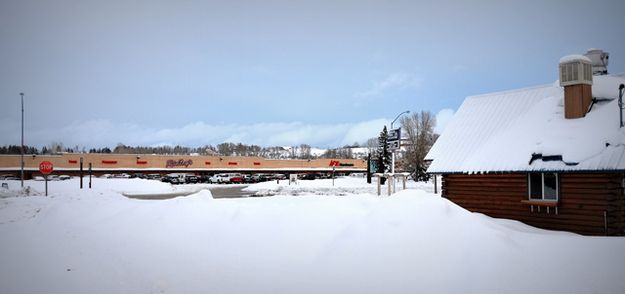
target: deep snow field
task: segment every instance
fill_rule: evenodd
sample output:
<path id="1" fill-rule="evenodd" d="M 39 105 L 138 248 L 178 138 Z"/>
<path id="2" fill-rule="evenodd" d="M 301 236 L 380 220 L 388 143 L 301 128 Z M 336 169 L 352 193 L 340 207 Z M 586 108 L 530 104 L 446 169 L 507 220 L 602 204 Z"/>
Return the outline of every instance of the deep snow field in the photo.
<path id="1" fill-rule="evenodd" d="M 288 181 L 260 183 L 246 189 L 277 196 L 233 199 L 213 199 L 207 185 L 197 186 L 189 185 L 175 186 L 155 181 L 135 179 L 94 179 L 93 189 L 78 190 L 78 179 L 49 183 L 50 197 L 43 196 L 43 182 L 25 181 L 30 188 L 29 197 L 19 190 L 20 181 L 8 181 L 10 190 L 0 190 L 0 293 L 625 293 L 625 237 L 586 237 L 568 233 L 539 230 L 514 221 L 493 219 L 481 214 L 471 213 L 431 192 L 432 184 L 409 183 L 409 189 L 389 196 L 375 196 L 376 186 L 366 184 L 363 178 L 342 178 L 336 180 L 334 189 L 330 180 L 301 181 L 288 187 Z M 189 196 L 165 200 L 142 200 L 125 198 L 121 193 L 173 192 L 185 190 L 198 192 Z"/>

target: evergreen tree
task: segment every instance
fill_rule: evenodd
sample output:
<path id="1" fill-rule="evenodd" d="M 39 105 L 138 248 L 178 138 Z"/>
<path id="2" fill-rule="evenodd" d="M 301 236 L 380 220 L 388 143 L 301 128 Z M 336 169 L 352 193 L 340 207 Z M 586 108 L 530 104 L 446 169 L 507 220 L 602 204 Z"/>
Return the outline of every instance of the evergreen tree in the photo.
<path id="1" fill-rule="evenodd" d="M 384 173 L 389 171 L 391 166 L 391 154 L 388 148 L 388 132 L 386 126 L 385 126 L 380 134 L 379 141 L 378 141 L 380 145 L 378 149 L 377 160 L 377 173 Z M 384 178 L 381 178 L 381 183 L 384 184 L 385 180 Z"/>

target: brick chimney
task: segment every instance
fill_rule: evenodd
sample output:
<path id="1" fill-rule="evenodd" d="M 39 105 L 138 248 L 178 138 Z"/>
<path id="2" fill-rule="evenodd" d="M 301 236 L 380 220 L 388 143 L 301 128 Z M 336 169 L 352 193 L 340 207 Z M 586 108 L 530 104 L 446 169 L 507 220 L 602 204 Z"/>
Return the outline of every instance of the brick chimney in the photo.
<path id="1" fill-rule="evenodd" d="M 587 57 L 582 55 L 569 55 L 560 59 L 559 67 L 560 79 L 560 85 L 564 87 L 564 108 L 565 118 L 570 119 L 581 118 L 585 116 L 592 101 L 592 88 L 593 80 L 591 60 Z"/>

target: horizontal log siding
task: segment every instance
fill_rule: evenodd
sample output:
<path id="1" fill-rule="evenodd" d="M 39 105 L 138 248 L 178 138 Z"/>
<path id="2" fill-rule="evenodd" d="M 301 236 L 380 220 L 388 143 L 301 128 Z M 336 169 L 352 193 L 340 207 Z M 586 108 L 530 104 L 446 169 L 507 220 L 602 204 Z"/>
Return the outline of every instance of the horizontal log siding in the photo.
<path id="1" fill-rule="evenodd" d="M 530 225 L 546 229 L 570 231 L 586 235 L 605 235 L 605 219 L 608 223 L 608 235 L 623 235 L 625 228 L 625 201 L 621 185 L 624 176 L 618 173 L 594 174 L 563 173 L 559 174 L 560 186 L 560 199 L 558 203 L 558 215 L 552 207 L 549 214 L 546 207 L 540 207 L 540 213 L 535 205 L 533 213 L 529 205 L 521 202 L 528 199 L 528 191 L 527 174 L 523 173 L 516 174 L 496 174 L 474 175 L 451 174 L 443 176 L 442 189 L 443 196 L 471 211 L 483 213 L 493 217 L 519 220 Z M 607 219 L 603 215 L 607 212 Z"/>

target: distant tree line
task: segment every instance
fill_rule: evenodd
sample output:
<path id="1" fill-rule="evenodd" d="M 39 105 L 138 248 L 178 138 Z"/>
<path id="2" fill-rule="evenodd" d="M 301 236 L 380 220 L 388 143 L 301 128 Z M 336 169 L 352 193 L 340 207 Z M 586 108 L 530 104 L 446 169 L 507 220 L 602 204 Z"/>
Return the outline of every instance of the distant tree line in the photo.
<path id="1" fill-rule="evenodd" d="M 120 143 L 112 149 L 108 147 L 87 149 L 77 145 L 73 147 L 65 147 L 61 142 L 53 142 L 47 146 L 43 146 L 40 151 L 37 147 L 25 146 L 24 149 L 25 154 L 51 154 L 74 153 L 124 154 L 146 154 L 169 155 L 189 155 L 193 154 L 215 156 L 257 156 L 272 159 L 304 159 L 327 158 L 352 159 L 354 155 L 351 149 L 353 147 L 360 147 L 357 143 L 351 146 L 346 145 L 340 148 L 329 149 L 320 155 L 312 153 L 312 146 L 305 144 L 301 144 L 297 146 L 281 147 L 283 146 L 264 147 L 239 143 L 222 143 L 215 146 L 207 145 L 199 147 L 171 146 L 158 146 L 154 147 L 142 146 L 130 146 Z M 0 154 L 21 154 L 21 147 L 17 145 L 0 146 Z"/>
<path id="2" fill-rule="evenodd" d="M 21 154 L 21 146 L 17 145 L 9 145 L 7 146 L 1 146 L 0 149 L 0 154 Z M 40 154 L 38 148 L 30 146 L 24 146 L 24 153 L 27 154 Z"/>

